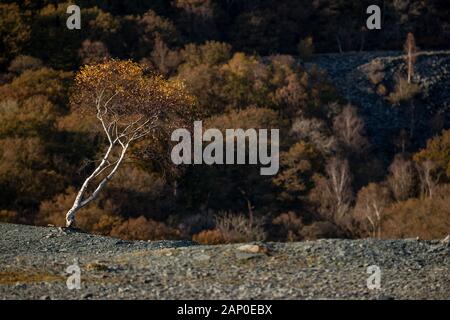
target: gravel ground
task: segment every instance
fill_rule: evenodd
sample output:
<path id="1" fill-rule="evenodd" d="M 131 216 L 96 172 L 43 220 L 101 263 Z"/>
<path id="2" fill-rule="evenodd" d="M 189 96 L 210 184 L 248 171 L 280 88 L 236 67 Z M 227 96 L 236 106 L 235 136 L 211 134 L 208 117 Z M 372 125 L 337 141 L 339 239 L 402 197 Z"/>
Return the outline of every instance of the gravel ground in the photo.
<path id="1" fill-rule="evenodd" d="M 9 224 L 0 224 L 0 299 L 350 299 L 450 299 L 450 246 L 448 241 L 396 240 L 323 240 L 292 243 L 269 243 L 202 246 L 189 241 L 127 241 L 50 227 L 39 227 Z M 68 290 L 66 283 L 67 277 L 66 268 L 73 263 L 76 258 L 81 269 L 81 290 Z M 381 289 L 368 289 L 367 284 L 368 277 L 367 268 L 376 264 L 381 270 Z"/>

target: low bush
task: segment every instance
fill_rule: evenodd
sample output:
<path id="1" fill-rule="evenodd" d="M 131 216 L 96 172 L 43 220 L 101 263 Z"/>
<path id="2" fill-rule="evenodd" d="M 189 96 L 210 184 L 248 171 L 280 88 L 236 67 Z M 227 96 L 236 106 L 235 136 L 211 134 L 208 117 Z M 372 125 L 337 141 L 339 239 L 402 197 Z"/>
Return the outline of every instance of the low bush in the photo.
<path id="1" fill-rule="evenodd" d="M 180 236 L 180 231 L 176 229 L 170 227 L 161 222 L 154 221 L 154 220 L 145 218 L 144 216 L 141 216 L 137 218 L 131 218 L 122 222 L 121 224 L 116 226 L 111 230 L 110 235 L 116 237 L 123 239 L 130 240 L 157 240 L 178 239 Z"/>
<path id="2" fill-rule="evenodd" d="M 421 87 L 417 84 L 413 83 L 409 83 L 406 78 L 402 77 L 397 77 L 395 86 L 394 91 L 390 93 L 387 99 L 391 104 L 395 105 L 399 105 L 402 103 L 407 102 L 411 100 L 417 96 L 421 91 Z"/>
<path id="3" fill-rule="evenodd" d="M 225 242 L 225 240 L 220 230 L 216 229 L 212 229 L 214 230 L 204 230 L 197 234 L 193 235 L 192 240 L 201 244 L 209 245 L 213 245 L 220 244 Z"/>
<path id="4" fill-rule="evenodd" d="M 122 223 L 122 219 L 117 215 L 109 211 L 99 207 L 97 204 L 91 204 L 80 211 L 77 217 L 76 227 L 86 231 L 104 235 L 109 235 L 112 229 L 116 227 Z M 47 201 L 43 201 L 40 206 L 39 212 L 35 220 L 38 225 L 46 225 L 65 226 L 65 214 L 72 205 L 76 195 L 76 191 L 72 188 L 69 188 L 66 192 L 58 195 L 52 199 Z"/>
<path id="5" fill-rule="evenodd" d="M 251 220 L 242 214 L 237 214 L 225 213 L 219 215 L 216 220 L 216 227 L 221 233 L 224 238 L 225 243 L 235 243 L 256 241 L 260 241 L 265 240 L 266 236 L 263 226 L 263 221 L 258 218 L 254 218 L 252 222 Z"/>
<path id="6" fill-rule="evenodd" d="M 306 38 L 301 40 L 298 45 L 298 51 L 301 58 L 305 60 L 309 60 L 311 59 L 313 55 L 315 50 L 313 38 L 312 37 L 308 37 Z"/>
<path id="7" fill-rule="evenodd" d="M 18 216 L 17 212 L 13 211 L 5 210 L 0 210 L 0 222 L 10 223 L 14 223 L 17 222 L 18 218 Z"/>
<path id="8" fill-rule="evenodd" d="M 326 221 L 315 221 L 311 225 L 305 226 L 302 230 L 302 235 L 305 240 L 313 240 L 325 238 L 339 238 L 343 237 L 343 233 L 337 226 L 330 222 Z"/>
<path id="9" fill-rule="evenodd" d="M 385 71 L 384 73 L 385 66 L 382 60 L 380 59 L 375 59 L 363 67 L 369 81 L 374 85 L 377 85 L 381 83 L 385 77 Z"/>
<path id="10" fill-rule="evenodd" d="M 414 198 L 394 204 L 386 210 L 385 218 L 382 224 L 383 238 L 412 238 L 419 237 L 422 239 L 440 239 L 449 234 L 450 228 L 450 184 L 438 187 L 432 198 L 428 197 L 422 199 L 418 198 Z"/>
<path id="11" fill-rule="evenodd" d="M 266 234 L 264 230 L 262 220 L 257 218 L 252 221 L 243 214 L 219 213 L 219 214 L 215 222 L 215 228 L 211 230 L 205 230 L 193 236 L 193 240 L 203 244 L 235 243 L 239 243 L 257 241 L 261 241 L 266 239 Z"/>
<path id="12" fill-rule="evenodd" d="M 274 226 L 274 235 L 277 240 L 286 241 L 298 241 L 303 239 L 301 232 L 304 225 L 303 224 L 301 217 L 298 217 L 295 212 L 290 211 L 290 212 L 280 214 L 279 216 L 273 219 L 272 223 Z"/>

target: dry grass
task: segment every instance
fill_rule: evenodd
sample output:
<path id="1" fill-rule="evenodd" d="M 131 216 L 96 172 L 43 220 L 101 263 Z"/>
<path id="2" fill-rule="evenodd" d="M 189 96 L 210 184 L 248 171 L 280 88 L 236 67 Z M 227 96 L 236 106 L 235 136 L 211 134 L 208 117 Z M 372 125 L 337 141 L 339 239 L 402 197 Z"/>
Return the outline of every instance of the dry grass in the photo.
<path id="1" fill-rule="evenodd" d="M 88 271 L 106 271 L 108 270 L 108 266 L 104 264 L 100 263 L 97 263 L 93 262 L 95 263 L 90 263 L 86 265 L 85 269 Z"/>
<path id="2" fill-rule="evenodd" d="M 251 222 L 245 215 L 241 214 L 222 213 L 216 218 L 215 229 L 211 230 L 205 230 L 193 236 L 193 240 L 202 244 L 239 243 L 257 241 L 261 241 L 266 239 L 266 234 L 263 227 L 262 220 L 255 218 Z"/>
<path id="3" fill-rule="evenodd" d="M 35 272 L 31 271 L 29 272 L 21 270 L 22 271 L 4 271 L 0 272 L 0 285 L 12 285 L 18 283 L 32 283 L 47 282 L 60 281 L 64 281 L 67 279 L 61 275 L 57 275 L 46 272 Z"/>
<path id="4" fill-rule="evenodd" d="M 237 214 L 237 215 L 226 213 L 218 216 L 216 220 L 216 228 L 221 232 L 224 237 L 226 243 L 236 243 L 243 242 L 260 241 L 265 239 L 266 237 L 264 230 L 262 221 L 260 219 L 254 218 L 252 222 L 243 214 Z"/>

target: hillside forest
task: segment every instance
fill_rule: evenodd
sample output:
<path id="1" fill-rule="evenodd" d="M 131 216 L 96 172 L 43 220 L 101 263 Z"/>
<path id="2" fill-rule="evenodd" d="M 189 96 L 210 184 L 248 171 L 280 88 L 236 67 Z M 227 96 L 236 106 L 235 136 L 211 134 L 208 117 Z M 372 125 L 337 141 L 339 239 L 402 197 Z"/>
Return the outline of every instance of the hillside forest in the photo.
<path id="1" fill-rule="evenodd" d="M 97 116 L 88 106 L 93 100 L 92 89 L 102 85 L 121 89 L 121 116 L 132 119 L 136 111 L 151 117 L 164 114 L 164 125 L 150 135 L 134 136 L 122 164 L 96 199 L 80 209 L 75 226 L 89 232 L 127 239 L 189 239 L 206 244 L 258 241 L 294 241 L 323 238 L 444 238 L 450 231 L 450 8 L 446 0 L 298 0 L 154 0 L 150 1 L 76 0 L 81 10 L 81 30 L 69 30 L 66 26 L 68 3 L 52 0 L 0 1 L 0 222 L 64 226 L 66 215 L 83 183 L 101 161 L 109 144 Z M 170 160 L 170 134 L 175 127 L 191 128 L 194 120 L 202 120 L 204 128 L 275 128 L 280 130 L 280 168 L 275 176 L 262 176 L 257 165 L 174 165 Z M 376 3 L 382 10 L 382 30 L 366 30 L 366 7 Z M 344 69 L 356 59 L 364 60 L 352 69 Z"/>

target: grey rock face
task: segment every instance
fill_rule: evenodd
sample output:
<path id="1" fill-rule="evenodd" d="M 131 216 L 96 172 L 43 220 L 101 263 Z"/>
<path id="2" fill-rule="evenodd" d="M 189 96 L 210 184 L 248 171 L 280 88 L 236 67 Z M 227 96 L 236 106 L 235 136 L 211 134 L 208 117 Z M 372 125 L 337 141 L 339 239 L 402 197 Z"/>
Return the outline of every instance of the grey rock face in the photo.
<path id="1" fill-rule="evenodd" d="M 410 106 L 396 107 L 387 101 L 385 96 L 380 96 L 377 92 L 377 85 L 371 82 L 369 73 L 374 71 L 380 73 L 376 76 L 389 91 L 393 90 L 395 77 L 398 73 L 406 76 L 405 63 L 401 52 L 358 52 L 354 53 L 316 55 L 311 63 L 306 64 L 307 68 L 315 64 L 321 69 L 326 71 L 331 81 L 337 88 L 341 95 L 356 107 L 365 120 L 367 134 L 371 139 L 371 143 L 381 151 L 389 149 L 392 138 L 402 129 L 409 127 L 409 118 Z M 423 52 L 418 56 L 414 68 L 413 82 L 420 85 L 421 93 L 416 103 L 416 109 L 418 120 L 417 128 L 419 139 L 415 139 L 415 143 L 422 145 L 434 133 L 430 131 L 430 120 L 437 115 L 444 115 L 444 127 L 450 127 L 450 51 Z"/>

